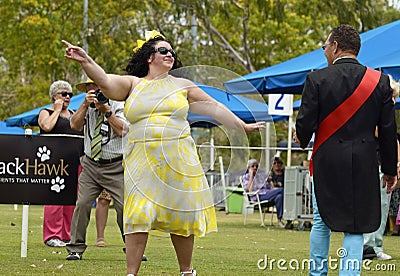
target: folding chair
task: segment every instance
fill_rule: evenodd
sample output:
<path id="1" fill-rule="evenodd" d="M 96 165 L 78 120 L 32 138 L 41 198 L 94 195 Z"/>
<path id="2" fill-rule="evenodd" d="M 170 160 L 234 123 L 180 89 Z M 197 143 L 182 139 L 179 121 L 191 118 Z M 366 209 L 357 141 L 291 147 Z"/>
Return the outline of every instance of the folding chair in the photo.
<path id="1" fill-rule="evenodd" d="M 240 178 L 240 183 L 243 188 L 244 206 L 243 204 L 244 212 L 244 225 L 246 225 L 247 219 L 248 209 L 254 209 L 254 206 L 258 208 L 260 214 L 261 224 L 262 227 L 265 227 L 265 215 L 269 208 L 275 206 L 275 202 L 274 201 L 266 200 L 260 201 L 258 191 L 246 192 L 245 188 L 242 181 L 242 175 Z M 273 220 L 274 208 L 272 208 L 271 218 L 270 221 L 270 225 L 273 225 Z M 251 200 L 251 196 L 254 196 L 255 195 L 257 200 L 256 202 L 252 202 Z"/>

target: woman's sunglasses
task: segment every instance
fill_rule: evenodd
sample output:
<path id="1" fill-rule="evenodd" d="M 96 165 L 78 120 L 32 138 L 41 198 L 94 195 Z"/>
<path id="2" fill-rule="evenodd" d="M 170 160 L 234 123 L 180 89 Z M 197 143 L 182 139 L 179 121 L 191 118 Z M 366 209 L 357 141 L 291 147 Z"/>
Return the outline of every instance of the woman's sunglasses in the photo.
<path id="1" fill-rule="evenodd" d="M 73 93 L 71 92 L 65 91 L 61 91 L 63 92 L 59 92 L 56 94 L 61 94 L 62 97 L 70 96 L 68 97 L 72 98 L 73 97 Z"/>
<path id="2" fill-rule="evenodd" d="M 177 54 L 176 53 L 173 49 L 168 50 L 166 47 L 160 47 L 154 50 L 156 51 L 154 52 L 158 52 L 163 55 L 167 55 L 168 53 L 169 51 L 174 59 L 175 57 L 176 59 Z"/>

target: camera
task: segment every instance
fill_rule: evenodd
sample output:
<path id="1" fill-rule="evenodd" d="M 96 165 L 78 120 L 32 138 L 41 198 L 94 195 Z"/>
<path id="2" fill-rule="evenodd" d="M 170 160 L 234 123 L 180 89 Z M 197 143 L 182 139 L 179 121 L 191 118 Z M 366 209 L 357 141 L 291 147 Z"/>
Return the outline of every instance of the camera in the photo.
<path id="1" fill-rule="evenodd" d="M 104 104 L 109 103 L 109 99 L 106 97 L 104 95 L 100 89 L 97 89 L 94 93 L 97 99 L 100 104 Z M 91 102 L 90 107 L 95 108 L 95 104 Z"/>

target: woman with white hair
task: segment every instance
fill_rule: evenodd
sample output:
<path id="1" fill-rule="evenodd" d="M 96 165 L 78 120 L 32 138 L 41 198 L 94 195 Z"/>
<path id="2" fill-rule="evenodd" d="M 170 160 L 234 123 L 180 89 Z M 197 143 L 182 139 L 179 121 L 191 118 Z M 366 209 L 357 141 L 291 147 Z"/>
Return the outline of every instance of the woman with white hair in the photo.
<path id="1" fill-rule="evenodd" d="M 68 109 L 70 101 L 73 95 L 71 86 L 67 81 L 59 80 L 52 83 L 49 90 L 49 95 L 53 103 L 51 107 L 43 109 L 39 112 L 38 122 L 40 129 L 40 134 L 67 134 L 82 135 L 82 133 L 77 131 L 73 131 L 70 126 L 70 118 L 74 111 Z M 70 230 L 72 217 L 75 205 L 66 206 L 50 205 L 44 205 L 43 228 L 43 241 L 47 246 L 56 247 L 64 247 L 70 239 Z"/>

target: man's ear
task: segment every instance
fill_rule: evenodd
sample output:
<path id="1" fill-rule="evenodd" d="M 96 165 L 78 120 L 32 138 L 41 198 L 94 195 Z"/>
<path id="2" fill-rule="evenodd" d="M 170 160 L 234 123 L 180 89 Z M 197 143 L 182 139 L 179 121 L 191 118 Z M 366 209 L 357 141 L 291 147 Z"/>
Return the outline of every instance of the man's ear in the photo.
<path id="1" fill-rule="evenodd" d="M 334 53 L 336 54 L 338 51 L 338 44 L 336 40 L 335 42 L 334 40 L 333 45 L 335 48 Z"/>

